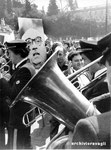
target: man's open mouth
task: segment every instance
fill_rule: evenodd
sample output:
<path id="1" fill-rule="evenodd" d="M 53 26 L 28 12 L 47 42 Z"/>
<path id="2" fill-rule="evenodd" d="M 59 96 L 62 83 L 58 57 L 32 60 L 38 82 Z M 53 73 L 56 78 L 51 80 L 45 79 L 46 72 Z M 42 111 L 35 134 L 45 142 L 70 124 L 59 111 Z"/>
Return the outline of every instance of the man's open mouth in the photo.
<path id="1" fill-rule="evenodd" d="M 33 56 L 40 55 L 40 53 L 34 53 Z"/>

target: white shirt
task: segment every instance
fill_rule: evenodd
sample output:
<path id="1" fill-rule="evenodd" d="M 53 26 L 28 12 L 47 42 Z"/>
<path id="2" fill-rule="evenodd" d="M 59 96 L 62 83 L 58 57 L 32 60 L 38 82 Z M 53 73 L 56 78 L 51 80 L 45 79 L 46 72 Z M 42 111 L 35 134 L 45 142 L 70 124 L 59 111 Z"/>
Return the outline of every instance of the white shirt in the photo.
<path id="1" fill-rule="evenodd" d="M 80 88 L 82 88 L 90 83 L 90 81 L 86 74 L 84 73 L 86 72 L 83 73 L 79 76 L 77 78 L 80 85 L 79 89 Z M 71 71 L 70 69 L 71 73 L 73 73 L 77 71 L 75 70 L 74 70 L 71 66 Z"/>
<path id="2" fill-rule="evenodd" d="M 84 74 L 81 74 L 78 78 L 79 84 L 80 82 L 80 88 L 82 88 L 90 83 L 90 81 L 87 76 L 83 73 Z"/>

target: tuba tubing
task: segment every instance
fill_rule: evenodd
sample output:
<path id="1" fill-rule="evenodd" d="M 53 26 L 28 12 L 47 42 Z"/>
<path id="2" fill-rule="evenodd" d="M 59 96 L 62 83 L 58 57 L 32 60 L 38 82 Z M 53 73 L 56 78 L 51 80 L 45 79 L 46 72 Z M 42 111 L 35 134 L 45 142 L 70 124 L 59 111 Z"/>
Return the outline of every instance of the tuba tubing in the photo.
<path id="1" fill-rule="evenodd" d="M 71 130 L 73 130 L 74 126 L 77 122 L 79 119 L 94 115 L 97 115 L 101 113 L 94 107 L 92 103 L 90 103 L 84 95 L 78 90 L 73 85 L 66 77 L 60 69 L 57 64 L 57 52 L 56 52 L 52 54 L 52 55 L 40 69 L 39 72 L 34 75 L 29 82 L 28 82 L 17 96 L 13 102 L 10 107 L 13 107 L 17 101 L 18 102 L 20 100 L 27 103 L 34 105 L 40 108 L 49 113 L 55 117 L 61 122 L 65 125 Z"/>
<path id="2" fill-rule="evenodd" d="M 42 116 L 46 115 L 45 114 L 45 112 L 40 112 L 40 111 L 39 107 L 38 110 L 39 114 L 35 116 L 33 113 L 37 107 L 36 106 L 34 107 L 24 114 L 22 120 L 23 124 L 27 127 L 31 126 L 36 120 Z M 34 116 L 33 117 L 33 115 L 34 115 Z"/>

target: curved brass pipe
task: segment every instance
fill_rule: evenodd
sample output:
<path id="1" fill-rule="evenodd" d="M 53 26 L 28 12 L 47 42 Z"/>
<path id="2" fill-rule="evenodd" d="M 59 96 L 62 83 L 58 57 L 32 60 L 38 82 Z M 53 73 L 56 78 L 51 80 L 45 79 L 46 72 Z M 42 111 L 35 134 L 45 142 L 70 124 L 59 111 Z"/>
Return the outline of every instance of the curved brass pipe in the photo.
<path id="1" fill-rule="evenodd" d="M 37 116 L 33 116 L 33 112 L 37 107 L 36 106 L 34 107 L 24 114 L 22 121 L 25 126 L 27 127 L 33 124 L 36 120 L 42 116 L 43 116 L 47 113 L 43 112 L 40 112 L 39 108 L 38 107 L 39 113 Z"/>

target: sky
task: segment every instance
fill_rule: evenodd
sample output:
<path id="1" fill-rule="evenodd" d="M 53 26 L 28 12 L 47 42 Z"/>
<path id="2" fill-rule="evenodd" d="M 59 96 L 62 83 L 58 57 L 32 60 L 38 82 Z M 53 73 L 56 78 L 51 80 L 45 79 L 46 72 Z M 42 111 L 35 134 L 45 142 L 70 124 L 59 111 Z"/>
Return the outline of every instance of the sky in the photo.
<path id="1" fill-rule="evenodd" d="M 99 5 L 105 5 L 106 4 L 106 0 L 77 0 L 79 8 L 87 7 Z M 47 8 L 49 4 L 49 0 L 33 0 L 34 3 L 38 5 L 38 9 L 40 9 L 41 11 L 42 7 L 44 7 L 44 10 L 47 11 Z M 61 0 L 62 2 L 62 6 L 65 7 L 65 0 Z M 60 0 L 56 0 L 58 5 L 59 7 L 60 5 Z M 111 0 L 110 0 L 108 0 L 108 4 L 109 2 L 110 1 L 111 1 Z"/>

